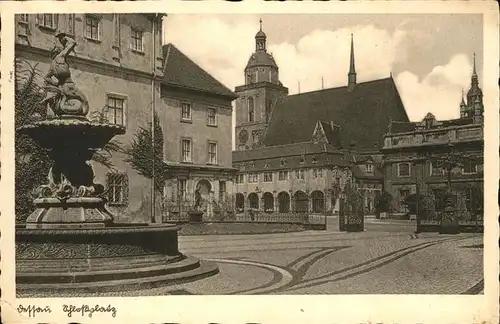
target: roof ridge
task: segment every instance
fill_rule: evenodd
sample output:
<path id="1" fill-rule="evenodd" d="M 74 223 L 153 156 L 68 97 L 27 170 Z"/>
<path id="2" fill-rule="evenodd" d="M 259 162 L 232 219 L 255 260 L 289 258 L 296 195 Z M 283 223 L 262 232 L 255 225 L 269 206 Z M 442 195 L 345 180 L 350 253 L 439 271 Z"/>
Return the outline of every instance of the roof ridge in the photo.
<path id="1" fill-rule="evenodd" d="M 306 92 L 297 93 L 297 94 L 290 95 L 286 98 L 292 97 L 299 96 L 312 93 L 338 89 L 347 88 L 348 86 L 346 85 L 344 86 L 333 87 L 327 88 L 314 90 Z M 394 81 L 393 80 L 391 77 L 388 77 L 384 78 L 366 81 L 357 83 L 356 86 L 364 85 L 366 84 L 390 80 Z"/>
<path id="2" fill-rule="evenodd" d="M 231 90 L 216 78 L 197 63 L 194 61 L 187 55 L 183 52 L 174 44 L 170 42 L 164 45 L 168 47 L 167 54 L 166 56 L 165 54 L 164 65 L 165 70 L 168 63 L 168 59 L 171 55 L 169 54 L 171 53 L 170 49 L 172 48 L 177 51 L 180 56 L 184 57 L 189 63 L 193 65 L 200 70 L 204 72 L 204 73 L 209 79 L 227 92 L 226 96 L 229 96 L 229 94 L 232 94 L 234 98 L 237 98 L 237 95 Z M 184 85 L 180 85 L 178 86 L 182 86 Z M 216 93 L 219 94 L 220 96 L 220 93 Z"/>

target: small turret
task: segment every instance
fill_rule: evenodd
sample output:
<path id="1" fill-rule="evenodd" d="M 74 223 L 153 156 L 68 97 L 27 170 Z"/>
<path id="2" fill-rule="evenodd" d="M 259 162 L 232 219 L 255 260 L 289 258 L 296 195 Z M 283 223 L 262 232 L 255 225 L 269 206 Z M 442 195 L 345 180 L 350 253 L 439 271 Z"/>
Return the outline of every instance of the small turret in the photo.
<path id="1" fill-rule="evenodd" d="M 466 118 L 467 116 L 467 106 L 464 99 L 464 92 L 462 88 L 462 96 L 460 106 L 460 118 Z"/>

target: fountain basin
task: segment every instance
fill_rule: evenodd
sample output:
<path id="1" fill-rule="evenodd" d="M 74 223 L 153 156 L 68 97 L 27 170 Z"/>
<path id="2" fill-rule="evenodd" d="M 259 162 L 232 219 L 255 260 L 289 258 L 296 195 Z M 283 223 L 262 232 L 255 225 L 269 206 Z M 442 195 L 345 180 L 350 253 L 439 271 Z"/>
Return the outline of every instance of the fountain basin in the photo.
<path id="1" fill-rule="evenodd" d="M 37 122 L 18 128 L 18 132 L 28 135 L 38 143 L 41 147 L 54 150 L 67 150 L 74 151 L 80 149 L 94 149 L 103 147 L 116 135 L 125 134 L 125 127 L 118 125 L 93 122 L 86 119 L 76 119 L 73 115 L 70 119 L 56 119 Z"/>
<path id="2" fill-rule="evenodd" d="M 144 224 L 118 224 L 114 223 L 101 228 L 86 228 L 72 229 L 64 228 L 40 229 L 16 228 L 16 275 L 17 293 L 21 297 L 25 294 L 36 291 L 57 295 L 57 291 L 90 292 L 128 291 L 139 289 L 145 289 L 196 280 L 219 273 L 216 264 L 188 257 L 179 252 L 177 234 L 179 226 L 171 224 L 152 225 Z"/>

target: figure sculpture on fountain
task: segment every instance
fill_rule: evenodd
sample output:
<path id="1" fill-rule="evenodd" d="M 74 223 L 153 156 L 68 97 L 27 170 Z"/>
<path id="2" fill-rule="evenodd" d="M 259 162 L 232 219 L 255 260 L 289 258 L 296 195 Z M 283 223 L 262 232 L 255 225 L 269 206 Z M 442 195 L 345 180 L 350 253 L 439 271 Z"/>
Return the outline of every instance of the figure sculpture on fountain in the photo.
<path id="1" fill-rule="evenodd" d="M 77 42 L 62 32 L 58 32 L 56 36 L 60 44 L 56 44 L 50 68 L 45 76 L 44 80 L 46 84 L 44 88 L 48 91 L 46 97 L 40 102 L 47 105 L 48 112 L 47 116 L 54 115 L 58 117 L 67 116 L 73 117 L 78 116 L 84 117 L 88 114 L 89 106 L 88 101 L 86 97 L 76 86 L 71 77 L 71 73 L 67 59 L 70 53 L 74 51 Z"/>

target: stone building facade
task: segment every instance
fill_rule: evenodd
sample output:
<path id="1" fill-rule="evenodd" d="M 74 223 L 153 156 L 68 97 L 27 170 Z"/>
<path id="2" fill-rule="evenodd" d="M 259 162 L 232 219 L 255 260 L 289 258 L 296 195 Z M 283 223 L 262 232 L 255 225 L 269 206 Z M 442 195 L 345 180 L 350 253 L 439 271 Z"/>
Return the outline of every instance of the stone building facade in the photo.
<path id="1" fill-rule="evenodd" d="M 147 126 L 152 117 L 151 104 L 160 100 L 157 83 L 161 80 L 163 60 L 162 53 L 162 15 L 148 14 L 17 14 L 16 19 L 16 34 L 15 55 L 21 64 L 29 64 L 36 67 L 42 77 L 38 81 L 42 86 L 44 74 L 49 70 L 52 53 L 56 46 L 55 34 L 60 30 L 76 40 L 77 45 L 68 60 L 73 78 L 77 87 L 88 97 L 90 109 L 89 117 L 96 113 L 103 113 L 109 123 L 121 124 L 126 127 L 126 133 L 114 138 L 124 146 L 128 145 L 139 128 Z M 125 156 L 118 153 L 111 156 L 115 170 L 110 170 L 98 164 L 94 165 L 96 182 L 104 184 L 110 189 L 109 207 L 121 220 L 150 221 L 152 216 L 150 180 L 141 176 L 124 161 Z"/>
<path id="2" fill-rule="evenodd" d="M 421 194 L 432 194 L 436 196 L 447 188 L 448 182 L 448 175 L 446 171 L 432 163 L 432 156 L 446 156 L 450 153 L 467 157 L 454 167 L 450 175 L 452 189 L 464 194 L 467 206 L 471 204 L 471 200 L 482 194 L 483 178 L 483 143 L 484 133 L 482 92 L 478 84 L 478 77 L 474 63 L 470 87 L 465 101 L 463 97 L 460 106 L 460 119 L 438 121 L 430 112 L 421 122 L 407 123 L 392 122 L 384 141 L 384 182 L 385 190 L 391 194 L 393 211 L 405 211 L 402 201 L 409 195 L 417 192 L 417 183 Z"/>
<path id="3" fill-rule="evenodd" d="M 354 57 L 354 43 L 351 37 L 351 52 L 346 86 L 290 95 L 279 80 L 278 67 L 272 56 L 265 51 L 267 37 L 261 28 L 255 36 L 256 50 L 251 56 L 245 70 L 246 84 L 235 89 L 239 97 L 236 102 L 236 149 L 233 153 L 233 167 L 240 169 L 235 190 L 237 208 L 282 211 L 302 211 L 335 213 L 338 209 L 338 191 L 348 182 L 353 182 L 364 194 L 365 211 L 369 213 L 373 210 L 376 197 L 382 190 L 383 181 L 381 165 L 381 151 L 383 139 L 391 120 L 409 121 L 392 77 L 357 84 Z M 258 115 L 254 122 L 250 122 L 253 110 Z M 263 136 L 253 136 L 254 132 Z"/>
<path id="4" fill-rule="evenodd" d="M 138 174 L 125 160 L 126 156 L 120 153 L 112 154 L 113 171 L 94 163 L 96 182 L 104 184 L 109 188 L 108 203 L 111 211 L 122 221 L 152 221 L 161 222 L 164 215 L 164 201 L 167 197 L 176 199 L 180 196 L 191 199 L 196 188 L 200 189 L 206 206 L 214 192 L 223 196 L 231 189 L 231 154 L 232 102 L 236 96 L 182 53 L 172 44 L 162 45 L 162 14 L 18 14 L 16 18 L 16 58 L 23 64 L 35 65 L 41 76 L 38 83 L 43 84 L 43 75 L 48 71 L 52 53 L 56 46 L 56 32 L 63 32 L 75 39 L 78 46 L 68 59 L 72 75 L 77 87 L 88 97 L 90 107 L 89 118 L 98 113 L 104 115 L 109 123 L 117 123 L 126 127 L 126 134 L 115 137 L 124 147 L 128 147 L 141 127 L 148 128 L 156 110 L 163 133 L 165 167 L 169 170 L 166 179 L 154 179 L 166 183 L 163 193 L 155 193 L 156 199 L 152 200 L 152 181 Z"/>
<path id="5" fill-rule="evenodd" d="M 232 102 L 237 96 L 191 60 L 172 44 L 166 44 L 164 48 L 164 66 L 161 87 L 162 117 L 163 127 L 166 131 L 164 139 L 165 163 L 168 171 L 163 198 L 165 216 L 167 220 L 187 220 L 187 212 L 194 207 L 196 190 L 200 193 L 204 219 L 209 220 L 214 218 L 220 205 L 230 203 L 234 173 L 232 166 Z"/>

